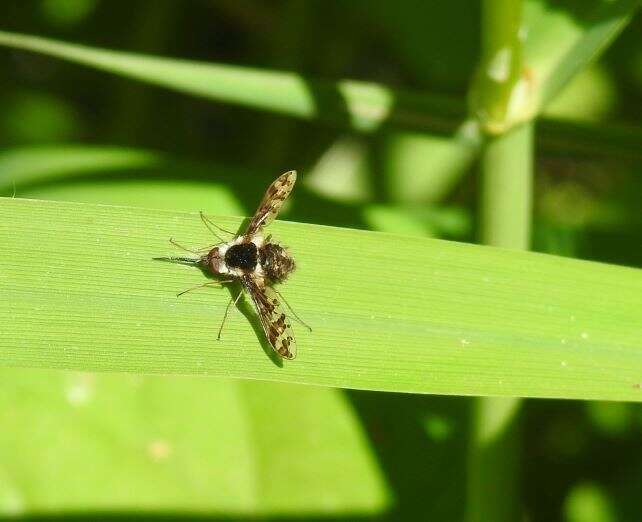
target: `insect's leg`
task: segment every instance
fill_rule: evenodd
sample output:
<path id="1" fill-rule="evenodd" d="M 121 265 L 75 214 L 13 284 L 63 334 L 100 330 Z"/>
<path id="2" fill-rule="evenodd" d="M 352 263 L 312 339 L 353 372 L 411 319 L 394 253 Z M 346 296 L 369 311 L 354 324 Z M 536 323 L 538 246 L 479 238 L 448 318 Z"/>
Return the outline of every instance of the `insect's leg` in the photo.
<path id="1" fill-rule="evenodd" d="M 173 238 L 170 238 L 169 241 L 171 244 L 185 251 L 195 254 L 199 254 L 199 252 L 195 250 L 185 247 L 176 242 Z"/>
<path id="2" fill-rule="evenodd" d="M 201 220 L 214 236 L 222 242 L 226 242 L 215 232 L 214 227 L 220 230 L 233 236 L 237 235 L 236 234 L 223 228 L 211 221 L 201 210 L 200 214 Z"/>
<path id="3" fill-rule="evenodd" d="M 172 238 L 169 239 L 170 243 L 179 248 L 185 251 L 199 255 L 200 255 L 200 253 L 206 252 L 210 250 L 215 246 L 216 246 L 221 243 L 218 243 L 205 247 L 196 249 L 190 249 L 178 243 Z"/>
<path id="4" fill-rule="evenodd" d="M 210 286 L 217 286 L 233 282 L 233 280 L 225 280 L 221 281 L 210 281 L 203 284 L 197 285 L 188 289 L 177 294 L 177 298 L 178 297 L 186 293 L 203 287 Z"/>
<path id="5" fill-rule="evenodd" d="M 272 287 L 272 290 L 274 290 L 280 298 L 286 305 L 293 315 L 296 320 L 305 327 L 311 332 L 312 332 L 312 328 L 299 317 L 283 296 L 276 288 Z"/>
<path id="6" fill-rule="evenodd" d="M 237 303 L 241 296 L 244 290 L 240 290 L 239 293 L 235 299 L 230 299 L 226 307 L 223 319 L 220 326 L 217 337 L 217 340 L 220 340 L 223 327 L 229 312 L 229 310 L 232 305 L 236 306 Z"/>

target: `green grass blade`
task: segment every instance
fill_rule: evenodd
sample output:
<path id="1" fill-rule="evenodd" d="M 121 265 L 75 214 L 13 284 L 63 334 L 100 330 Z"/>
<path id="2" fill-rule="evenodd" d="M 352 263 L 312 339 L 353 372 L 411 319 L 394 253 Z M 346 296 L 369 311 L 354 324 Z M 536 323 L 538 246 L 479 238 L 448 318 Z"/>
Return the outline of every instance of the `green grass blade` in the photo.
<path id="1" fill-rule="evenodd" d="M 255 200 L 248 209 L 241 205 L 233 182 L 254 176 L 253 170 L 219 164 L 182 160 L 150 150 L 115 147 L 63 144 L 58 145 L 21 147 L 0 152 L 0 195 L 10 196 L 15 192 L 16 197 L 20 198 L 107 204 L 191 211 L 196 208 L 209 212 L 215 209 L 219 214 L 238 215 L 254 210 Z"/>
<path id="2" fill-rule="evenodd" d="M 539 86 L 539 102 L 540 108 L 552 99 L 568 82 L 577 73 L 602 53 L 627 24 L 633 14 L 640 6 L 639 0 L 591 0 L 584 2 L 560 2 L 556 4 L 545 2 L 527 2 L 526 27 L 525 58 L 531 73 Z"/>
<path id="3" fill-rule="evenodd" d="M 0 193 L 4 195 L 11 190 L 13 184 L 26 185 L 67 178 L 92 177 L 97 174 L 132 169 L 158 169 L 163 164 L 163 157 L 159 154 L 146 150 L 116 147 L 105 147 L 67 144 L 63 145 L 28 147 L 10 149 L 0 152 Z"/>
<path id="4" fill-rule="evenodd" d="M 177 299 L 175 293 L 206 280 L 197 269 L 155 261 L 151 258 L 175 253 L 166 242 L 172 236 L 186 244 L 203 246 L 214 242 L 195 214 L 82 204 L 3 199 L 0 204 L 0 236 L 4 250 L 0 262 L 0 323 L 0 365 L 10 366 L 169 374 L 204 374 L 366 389 L 427 393 L 641 400 L 642 359 L 640 325 L 642 321 L 642 272 L 634 269 L 472 245 L 294 223 L 275 223 L 270 231 L 292 249 L 300 268 L 282 289 L 287 300 L 314 329 L 312 333 L 295 324 L 300 358 L 281 367 L 272 362 L 249 304 L 231 315 L 220 342 L 216 341 L 217 328 L 231 293 L 225 290 L 202 290 Z M 216 218 L 222 226 L 235 228 L 241 220 Z"/>
<path id="5" fill-rule="evenodd" d="M 306 119 L 317 118 L 365 132 L 378 129 L 385 121 L 415 128 L 438 128 L 442 131 L 450 131 L 459 125 L 464 116 L 463 105 L 451 97 L 434 95 L 429 96 L 395 92 L 386 87 L 371 83 L 352 81 L 330 82 L 312 81 L 295 73 L 256 69 L 226 64 L 210 63 L 141 55 L 60 42 L 50 39 L 0 31 L 0 45 L 37 52 L 190 94 Z M 474 133 L 468 131 L 466 137 L 474 140 Z"/>
<path id="6" fill-rule="evenodd" d="M 470 120 L 466 120 L 466 107 L 462 100 L 433 94 L 406 92 L 371 83 L 344 81 L 334 83 L 308 79 L 297 74 L 255 69 L 230 65 L 198 62 L 141 55 L 65 43 L 50 39 L 0 31 L 0 45 L 37 52 L 190 94 L 257 109 L 280 113 L 303 119 L 313 119 L 366 132 L 378 129 L 384 124 L 441 134 L 455 132 L 455 138 L 466 147 L 477 147 L 481 141 L 478 127 Z M 584 123 L 568 123 L 544 118 L 539 132 L 541 149 L 595 156 L 642 158 L 642 133 L 639 129 L 604 125 L 596 126 Z M 538 47 L 528 56 L 549 56 Z"/>

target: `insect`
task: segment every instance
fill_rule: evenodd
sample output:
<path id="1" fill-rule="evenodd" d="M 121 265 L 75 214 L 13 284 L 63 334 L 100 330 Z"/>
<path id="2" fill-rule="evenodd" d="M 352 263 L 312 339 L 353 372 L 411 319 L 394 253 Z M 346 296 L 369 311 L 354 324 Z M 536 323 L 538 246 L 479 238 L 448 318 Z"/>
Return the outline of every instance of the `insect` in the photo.
<path id="1" fill-rule="evenodd" d="M 293 330 L 280 302 L 279 297 L 287 304 L 273 284 L 284 282 L 295 269 L 295 261 L 284 247 L 272 241 L 271 236 L 264 237 L 263 229 L 275 219 L 281 207 L 293 189 L 297 176 L 296 171 L 288 171 L 277 178 L 268 188 L 259 206 L 244 232 L 230 241 L 224 241 L 213 228 L 233 234 L 215 224 L 201 212 L 201 219 L 211 232 L 221 241 L 202 255 L 198 251 L 187 249 L 170 239 L 172 243 L 180 248 L 199 255 L 198 259 L 186 258 L 164 258 L 170 260 L 188 262 L 199 265 L 213 274 L 230 278 L 228 279 L 207 282 L 179 293 L 180 295 L 195 289 L 212 285 L 220 285 L 237 281 L 241 283 L 242 289 L 235 298 L 228 302 L 218 335 L 219 339 L 231 305 L 236 305 L 244 290 L 250 295 L 268 341 L 278 355 L 286 359 L 295 359 L 297 351 Z M 310 329 L 290 308 L 295 318 Z"/>

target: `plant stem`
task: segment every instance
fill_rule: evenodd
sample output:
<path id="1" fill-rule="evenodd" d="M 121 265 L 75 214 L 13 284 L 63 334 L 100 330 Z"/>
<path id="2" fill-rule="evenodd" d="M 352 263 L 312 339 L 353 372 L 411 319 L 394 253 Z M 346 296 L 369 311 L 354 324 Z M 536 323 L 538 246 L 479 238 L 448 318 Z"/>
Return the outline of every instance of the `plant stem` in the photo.
<path id="1" fill-rule="evenodd" d="M 519 398 L 488 397 L 475 399 L 473 413 L 470 451 L 469 452 L 467 522 L 491 520 L 499 522 L 520 519 L 517 515 L 517 501 L 519 493 L 519 486 L 517 478 L 519 466 L 518 457 L 520 450 L 519 409 L 522 402 Z"/>
<path id="2" fill-rule="evenodd" d="M 482 27 L 482 58 L 470 95 L 473 110 L 485 130 L 494 135 L 489 137 L 481 151 L 481 178 L 480 239 L 484 244 L 513 249 L 528 249 L 530 241 L 533 147 L 533 123 L 519 125 L 519 122 L 530 119 L 527 99 L 516 105 L 514 101 L 523 90 L 522 69 L 522 52 L 519 34 L 523 3 L 519 0 L 485 0 L 483 4 Z M 519 432 L 520 400 L 516 398 L 477 398 L 473 407 L 469 452 L 467 521 L 510 521 L 518 518 L 518 476 L 520 441 Z"/>
<path id="3" fill-rule="evenodd" d="M 518 111 L 522 109 L 523 103 L 516 103 L 512 100 L 519 100 L 525 98 L 520 95 L 522 68 L 522 49 L 519 39 L 519 30 L 521 19 L 521 0 L 486 0 L 483 2 L 481 44 L 482 54 L 480 64 L 471 91 L 471 100 L 473 111 L 486 131 L 496 133 L 503 132 L 513 124 L 521 119 Z"/>
<path id="4" fill-rule="evenodd" d="M 533 146 L 533 124 L 524 124 L 503 135 L 488 140 L 482 154 L 481 161 L 482 176 L 480 217 L 481 221 L 480 240 L 485 244 L 500 247 L 526 250 L 530 247 Z"/>
<path id="5" fill-rule="evenodd" d="M 518 469 L 519 465 L 520 437 L 519 420 L 520 398 L 476 398 L 474 407 L 469 460 L 469 504 L 468 521 L 482 520 L 505 521 L 517 519 L 517 500 L 519 492 Z M 530 224 L 532 184 L 533 124 L 524 124 L 503 135 L 489 139 L 484 149 L 481 161 L 482 178 L 481 217 L 481 239 L 483 243 L 506 248 L 528 249 L 530 241 Z"/>

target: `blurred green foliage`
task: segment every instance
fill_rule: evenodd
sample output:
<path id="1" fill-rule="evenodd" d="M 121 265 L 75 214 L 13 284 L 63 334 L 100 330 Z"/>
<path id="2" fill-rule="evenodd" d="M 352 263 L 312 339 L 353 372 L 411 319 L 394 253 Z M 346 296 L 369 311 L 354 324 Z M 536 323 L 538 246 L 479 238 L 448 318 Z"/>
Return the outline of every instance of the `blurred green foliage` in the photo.
<path id="1" fill-rule="evenodd" d="M 103 376 L 3 369 L 0 389 L 0 517 L 123 518 L 144 513 L 151 519 L 259 519 L 270 517 L 359 520 L 376 518 L 458 520 L 464 516 L 466 440 L 470 408 L 467 399 L 350 392 L 270 384 L 197 379 Z M 21 197 L 249 214 L 265 186 L 279 172 L 292 168 L 305 172 L 303 204 L 297 204 L 288 217 L 293 220 L 471 241 L 475 236 L 476 183 L 473 153 L 446 136 L 385 128 L 366 136 L 345 135 L 347 131 L 206 101 L 33 54 L 2 49 L 3 88 L 0 97 L 0 185 L 3 195 Z M 2 29 L 127 51 L 299 72 L 318 78 L 351 78 L 464 98 L 478 58 L 479 6 L 471 2 L 281 0 L 268 3 L 248 0 L 190 1 L 11 0 L 0 3 Z M 530 400 L 524 413 L 522 512 L 528 520 L 610 521 L 639 519 L 639 485 L 642 478 L 642 411 L 639 405 Z M 615 158 L 600 160 L 563 150 L 539 153 L 537 159 L 534 248 L 542 252 L 642 267 L 642 164 Z M 639 128 L 642 113 L 642 16 L 636 15 L 600 60 L 578 74 L 545 109 L 546 116 L 601 125 L 616 123 Z M 583 1 L 527 1 L 539 54 L 545 58 L 568 26 L 587 24 Z M 101 153 L 102 171 L 55 168 L 71 148 L 85 153 L 91 166 Z M 538 33 L 537 18 L 544 11 L 560 22 L 559 34 Z M 34 171 L 17 170 L 21 155 L 38 162 Z"/>

